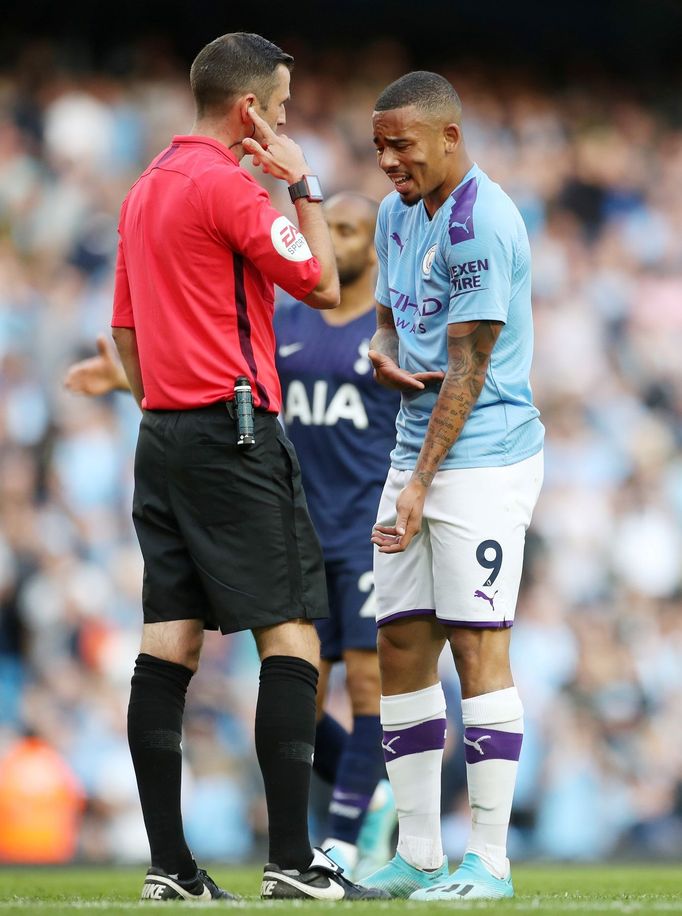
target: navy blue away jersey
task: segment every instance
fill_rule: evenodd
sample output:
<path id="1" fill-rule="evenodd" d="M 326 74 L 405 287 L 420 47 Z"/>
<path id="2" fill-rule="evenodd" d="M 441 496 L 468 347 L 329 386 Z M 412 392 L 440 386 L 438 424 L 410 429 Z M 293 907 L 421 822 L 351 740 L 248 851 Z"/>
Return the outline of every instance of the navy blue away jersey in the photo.
<path id="1" fill-rule="evenodd" d="M 395 443 L 395 420 L 400 401 L 398 393 L 383 388 L 375 382 L 367 351 L 376 326 L 374 309 L 342 326 L 330 326 L 318 312 L 299 302 L 285 302 L 276 309 L 274 321 L 277 344 L 277 366 L 283 389 L 283 415 L 288 436 L 294 444 L 301 464 L 305 492 L 311 517 L 320 538 L 326 559 L 334 559 L 354 551 L 364 553 L 370 549 L 369 540 L 389 463 L 389 454 Z"/>

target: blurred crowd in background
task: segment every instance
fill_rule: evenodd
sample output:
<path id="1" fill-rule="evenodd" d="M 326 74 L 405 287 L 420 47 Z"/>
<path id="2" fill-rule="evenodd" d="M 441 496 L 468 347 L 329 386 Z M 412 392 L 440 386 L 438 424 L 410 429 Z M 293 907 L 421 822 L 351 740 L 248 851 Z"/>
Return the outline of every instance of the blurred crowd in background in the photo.
<path id="1" fill-rule="evenodd" d="M 453 69 L 444 71 L 463 97 L 465 139 L 477 163 L 509 192 L 525 218 L 533 250 L 535 328 L 534 393 L 546 427 L 546 479 L 528 542 L 526 570 L 512 642 L 516 678 L 525 704 L 526 730 L 512 829 L 511 855 L 516 858 L 679 857 L 682 850 L 682 264 L 682 116 L 621 86 L 588 84 L 550 91 L 532 80 Z M 177 133 L 189 133 L 193 119 L 186 67 L 160 48 L 148 48 L 143 63 L 116 77 L 66 64 L 58 47 L 34 43 L 0 84 L 0 861 L 145 862 L 148 852 L 126 740 L 125 707 L 141 626 L 141 561 L 130 518 L 133 454 L 139 413 L 124 393 L 91 400 L 63 391 L 68 364 L 93 352 L 95 336 L 109 328 L 118 207 L 140 170 Z M 200 860 L 241 861 L 261 854 L 265 812 L 252 741 L 258 661 L 250 635 L 208 636 L 201 667 L 190 688 L 186 721 L 185 817 L 189 844 Z M 356 53 L 356 67 L 334 50 L 311 59 L 299 49 L 286 131 L 302 145 L 327 194 L 354 188 L 380 199 L 391 189 L 372 152 L 370 115 L 379 90 L 413 64 L 400 44 L 382 42 Z M 445 849 L 455 860 L 464 848 L 467 818 L 456 677 L 450 660 L 442 662 L 451 711 L 443 796 Z M 333 683 L 331 709 L 348 722 L 340 674 Z M 265 181 L 278 208 L 291 214 L 284 184 Z"/>

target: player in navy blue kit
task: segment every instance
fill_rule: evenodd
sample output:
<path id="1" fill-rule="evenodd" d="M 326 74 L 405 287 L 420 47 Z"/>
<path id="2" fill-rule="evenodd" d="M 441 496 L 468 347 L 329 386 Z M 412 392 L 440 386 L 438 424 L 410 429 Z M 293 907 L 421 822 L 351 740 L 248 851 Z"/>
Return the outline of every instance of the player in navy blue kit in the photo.
<path id="1" fill-rule="evenodd" d="M 369 540 L 395 439 L 395 419 L 399 405 L 399 395 L 376 384 L 367 352 L 375 330 L 374 291 L 376 261 L 373 240 L 378 204 L 360 194 L 342 193 L 325 203 L 325 215 L 331 231 L 341 285 L 341 305 L 324 317 L 298 302 L 283 303 L 276 312 L 277 366 L 283 389 L 284 423 L 299 457 L 309 511 L 323 547 L 331 616 L 319 624 L 322 660 L 317 700 L 321 712 L 332 663 L 344 660 L 354 723 L 350 736 L 328 715 L 321 715 L 316 742 L 316 771 L 335 787 L 330 807 L 329 838 L 323 845 L 332 847 L 331 855 L 349 870 L 369 851 L 372 815 L 367 819 L 358 844 L 359 831 L 378 782 L 385 775 L 379 716 L 380 683 L 376 651 L 375 609 L 372 566 L 374 552 Z M 359 862 L 355 874 L 372 864 Z"/>

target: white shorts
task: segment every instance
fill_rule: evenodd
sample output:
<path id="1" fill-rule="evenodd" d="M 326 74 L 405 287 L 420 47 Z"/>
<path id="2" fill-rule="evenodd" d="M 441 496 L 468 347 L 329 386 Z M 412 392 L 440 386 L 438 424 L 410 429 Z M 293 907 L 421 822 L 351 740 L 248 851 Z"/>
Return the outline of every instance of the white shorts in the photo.
<path id="1" fill-rule="evenodd" d="M 374 553 L 374 574 L 378 626 L 405 617 L 433 615 L 445 625 L 480 628 L 512 627 L 522 570 L 525 537 L 543 480 L 543 455 L 541 451 L 534 456 L 509 466 L 443 470 L 436 474 L 425 500 L 422 529 L 412 540 L 404 552 L 393 554 Z M 412 471 L 390 468 L 378 510 L 377 524 L 395 525 L 395 504 L 400 491 L 410 480 Z"/>

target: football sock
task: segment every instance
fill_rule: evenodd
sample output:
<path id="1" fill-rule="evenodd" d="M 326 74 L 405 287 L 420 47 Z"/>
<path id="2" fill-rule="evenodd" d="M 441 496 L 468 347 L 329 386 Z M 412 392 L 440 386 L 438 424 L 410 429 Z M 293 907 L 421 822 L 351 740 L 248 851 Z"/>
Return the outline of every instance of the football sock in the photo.
<path id="1" fill-rule="evenodd" d="M 128 737 L 151 854 L 151 864 L 183 879 L 190 879 L 196 875 L 196 865 L 184 837 L 180 804 L 182 760 L 181 744 L 183 715 L 186 691 L 193 673 L 189 668 L 142 653 L 138 655 L 132 679 L 128 713 Z"/>
<path id="2" fill-rule="evenodd" d="M 506 857 L 506 841 L 523 734 L 523 707 L 516 688 L 512 687 L 463 700 L 462 709 L 468 789 L 472 818 L 472 830 L 467 849 L 480 857 L 490 872 L 498 878 L 506 878 L 509 873 L 509 863 Z"/>
<path id="3" fill-rule="evenodd" d="M 339 764 L 347 740 L 348 734 L 338 721 L 325 712 L 317 724 L 315 738 L 315 753 L 313 769 L 322 780 L 330 785 L 335 785 Z"/>
<path id="4" fill-rule="evenodd" d="M 311 862 L 313 855 L 308 836 L 308 802 L 315 738 L 316 694 L 318 673 L 315 667 L 301 658 L 285 656 L 270 656 L 262 661 L 255 724 L 255 740 L 257 756 L 264 782 L 269 824 L 269 861 L 283 869 L 304 870 Z"/>
<path id="5" fill-rule="evenodd" d="M 385 767 L 381 745 L 381 726 L 379 716 L 365 716 L 354 716 L 352 731 L 348 737 L 340 762 L 329 811 L 329 834 L 331 838 L 350 844 L 356 844 L 364 816 L 379 780 L 385 776 Z"/>
<path id="6" fill-rule="evenodd" d="M 445 696 L 439 683 L 424 689 L 399 695 L 381 697 L 381 721 L 383 728 L 383 748 L 387 771 L 394 794 L 399 823 L 397 852 L 409 863 L 421 869 L 438 869 L 442 864 L 443 858 L 440 823 L 441 769 L 446 730 Z"/>

